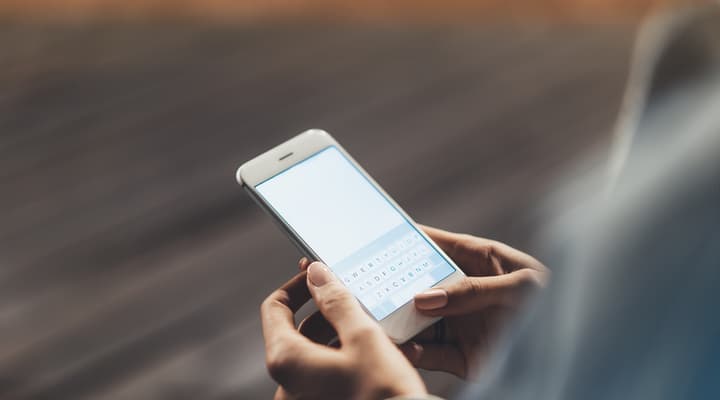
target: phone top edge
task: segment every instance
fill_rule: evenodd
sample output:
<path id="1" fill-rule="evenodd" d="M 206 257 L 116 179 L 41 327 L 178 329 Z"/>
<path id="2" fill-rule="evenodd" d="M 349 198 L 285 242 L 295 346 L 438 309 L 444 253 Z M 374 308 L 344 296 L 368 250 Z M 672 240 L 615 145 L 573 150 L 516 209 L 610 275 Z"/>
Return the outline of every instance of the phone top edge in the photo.
<path id="1" fill-rule="evenodd" d="M 246 172 L 259 164 L 267 163 L 273 158 L 282 157 L 282 153 L 286 152 L 289 149 L 294 149 L 300 144 L 308 141 L 315 137 L 319 141 L 331 143 L 337 143 L 331 135 L 326 131 L 322 129 L 313 128 L 304 131 L 294 136 L 280 144 L 275 146 L 255 157 L 245 162 L 238 167 L 235 173 L 236 182 L 241 185 L 252 185 L 253 183 L 247 181 Z M 294 163 L 290 158 L 287 163 Z"/>
<path id="2" fill-rule="evenodd" d="M 241 186 L 245 186 L 245 185 L 242 178 L 242 169 L 245 164 L 242 164 L 242 165 L 238 167 L 235 173 L 235 178 L 237 183 Z"/>

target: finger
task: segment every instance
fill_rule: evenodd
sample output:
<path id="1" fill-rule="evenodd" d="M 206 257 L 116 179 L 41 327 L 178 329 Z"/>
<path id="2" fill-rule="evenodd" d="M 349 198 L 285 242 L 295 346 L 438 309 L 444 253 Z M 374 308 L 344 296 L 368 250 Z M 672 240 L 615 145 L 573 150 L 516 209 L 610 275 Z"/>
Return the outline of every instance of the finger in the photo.
<path id="1" fill-rule="evenodd" d="M 338 335 L 332 326 L 320 312 L 315 312 L 303 320 L 298 327 L 299 332 L 314 342 L 319 344 L 328 345 L 331 340 Z"/>
<path id="2" fill-rule="evenodd" d="M 419 225 L 422 230 L 450 257 L 454 257 L 454 249 L 457 243 L 465 239 L 464 235 L 447 231 L 440 229 L 420 224 Z"/>
<path id="3" fill-rule="evenodd" d="M 298 262 L 298 267 L 300 271 L 306 271 L 310 263 L 309 259 L 306 257 L 302 257 Z"/>
<path id="4" fill-rule="evenodd" d="M 421 225 L 422 229 L 438 244 L 445 253 L 456 261 L 469 275 L 496 275 L 514 271 L 519 269 L 528 268 L 537 270 L 547 274 L 548 270 L 541 262 L 529 255 L 506 244 L 489 239 L 465 234 L 461 234 Z"/>
<path id="5" fill-rule="evenodd" d="M 313 343 L 295 330 L 293 315 L 310 297 L 306 282 L 306 273 L 302 272 L 294 277 L 280 288 L 276 290 L 261 304 L 261 319 L 265 343 L 267 368 L 270 374 L 278 383 L 294 392 L 303 390 L 305 385 L 315 377 L 328 375 L 343 362 L 335 352 L 327 348 Z"/>
<path id="6" fill-rule="evenodd" d="M 311 296 L 306 283 L 306 272 L 300 272 L 290 279 L 268 297 L 279 301 L 290 309 L 293 314 L 304 305 L 311 297 Z"/>
<path id="7" fill-rule="evenodd" d="M 431 227 L 423 226 L 423 229 L 433 240 L 467 275 L 476 276 L 482 276 L 499 275 L 504 273 L 502 260 L 496 256 L 495 250 L 500 243 L 491 240 L 466 234 L 455 233 Z"/>
<path id="8" fill-rule="evenodd" d="M 460 315 L 482 310 L 491 306 L 500 306 L 515 307 L 521 305 L 527 296 L 542 285 L 543 279 L 539 271 L 528 269 L 521 269 L 505 275 L 482 277 L 467 277 L 456 283 L 448 286 L 433 288 L 415 296 L 414 300 L 415 306 L 422 314 L 433 316 L 443 316 Z"/>
<path id="9" fill-rule="evenodd" d="M 288 394 L 282 386 L 278 386 L 273 398 L 275 400 L 292 400 L 296 398 Z"/>
<path id="10" fill-rule="evenodd" d="M 409 342 L 402 346 L 402 350 L 408 359 L 415 367 L 428 370 L 443 371 L 451 373 L 462 378 L 466 378 L 467 372 L 466 359 L 458 348 L 454 345 L 442 344 L 420 344 L 413 342 Z"/>
<path id="11" fill-rule="evenodd" d="M 356 299 L 325 265 L 319 262 L 313 262 L 308 269 L 308 286 L 311 294 L 321 313 L 334 328 L 337 332 L 342 344 L 362 336 L 372 335 L 376 333 L 381 333 L 379 326 L 365 313 Z"/>
<path id="12" fill-rule="evenodd" d="M 298 274 L 289 281 L 269 295 L 263 302 L 261 306 L 261 319 L 267 355 L 281 351 L 278 349 L 286 340 L 300 336 L 295 330 L 294 321 L 294 313 L 311 297 L 306 284 L 306 274 L 307 273 L 303 272 Z"/>
<path id="13" fill-rule="evenodd" d="M 403 354 L 414 367 L 419 358 L 422 348 L 419 343 L 412 340 L 405 343 L 397 346 Z"/>

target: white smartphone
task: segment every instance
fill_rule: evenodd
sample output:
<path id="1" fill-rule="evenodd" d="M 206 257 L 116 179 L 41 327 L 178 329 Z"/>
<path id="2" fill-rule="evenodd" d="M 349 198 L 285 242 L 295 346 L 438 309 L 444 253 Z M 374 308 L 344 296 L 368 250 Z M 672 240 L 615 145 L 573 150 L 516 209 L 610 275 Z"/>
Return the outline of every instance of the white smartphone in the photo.
<path id="1" fill-rule="evenodd" d="M 389 337 L 396 343 L 403 343 L 439 319 L 424 316 L 417 312 L 413 303 L 414 295 L 441 283 L 447 284 L 463 278 L 464 274 L 446 254 L 433 242 L 395 202 L 326 131 L 313 129 L 303 133 L 245 163 L 237 170 L 236 179 L 262 208 L 268 212 L 307 257 L 324 262 L 329 268 L 350 290 L 368 314 L 377 320 Z"/>

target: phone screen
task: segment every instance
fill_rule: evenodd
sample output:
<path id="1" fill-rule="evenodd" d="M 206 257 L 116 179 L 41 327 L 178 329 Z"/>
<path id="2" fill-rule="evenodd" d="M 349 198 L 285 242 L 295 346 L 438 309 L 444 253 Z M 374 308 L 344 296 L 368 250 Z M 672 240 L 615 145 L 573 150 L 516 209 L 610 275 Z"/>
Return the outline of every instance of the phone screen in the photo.
<path id="1" fill-rule="evenodd" d="M 454 272 L 454 268 L 413 226 L 363 174 L 333 145 L 256 185 L 256 190 L 284 221 L 341 280 L 377 320 L 381 320 L 411 300 L 415 294 L 433 286 Z"/>

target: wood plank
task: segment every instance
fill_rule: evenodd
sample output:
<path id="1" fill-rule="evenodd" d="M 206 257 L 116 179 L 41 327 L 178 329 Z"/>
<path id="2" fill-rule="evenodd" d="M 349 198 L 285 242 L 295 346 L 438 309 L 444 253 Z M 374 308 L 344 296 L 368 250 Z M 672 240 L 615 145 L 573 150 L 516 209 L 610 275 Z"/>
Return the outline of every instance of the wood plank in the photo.
<path id="1" fill-rule="evenodd" d="M 293 274 L 297 255 L 292 246 L 235 185 L 232 174 L 239 163 L 305 128 L 320 127 L 330 130 L 412 215 L 424 222 L 501 239 L 526 249 L 538 224 L 533 209 L 566 169 L 591 148 L 606 145 L 625 79 L 632 26 L 528 30 L 493 27 L 384 27 L 361 25 L 264 25 L 217 26 L 174 24 L 38 25 L 7 22 L 0 26 L 0 81 L 6 89 L 0 96 L 0 398 L 269 398 L 273 386 L 264 370 L 257 306 L 266 294 Z M 447 394 L 454 380 L 443 375 L 426 374 L 434 391 Z"/>

